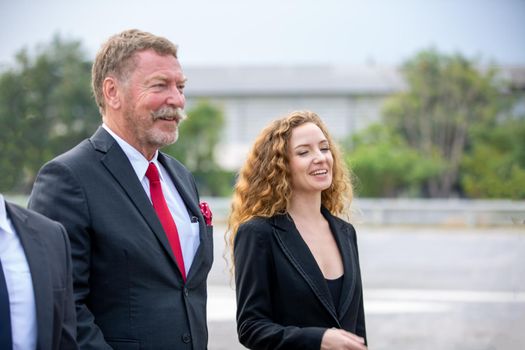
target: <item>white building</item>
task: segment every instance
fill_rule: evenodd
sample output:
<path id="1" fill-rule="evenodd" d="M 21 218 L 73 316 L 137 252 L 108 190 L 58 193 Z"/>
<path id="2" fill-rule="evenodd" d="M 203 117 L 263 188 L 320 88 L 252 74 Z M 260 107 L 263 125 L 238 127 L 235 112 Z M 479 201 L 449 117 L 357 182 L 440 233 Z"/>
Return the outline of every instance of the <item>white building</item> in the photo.
<path id="1" fill-rule="evenodd" d="M 200 99 L 206 99 L 222 108 L 226 119 L 226 123 L 222 140 L 216 151 L 217 161 L 226 168 L 237 169 L 243 162 L 248 149 L 261 129 L 272 120 L 295 110 L 308 109 L 317 113 L 325 122 L 334 137 L 341 138 L 353 133 L 380 119 L 383 102 L 390 94 L 400 91 L 404 88 L 404 82 L 397 68 L 373 65 L 344 67 L 330 66 L 283 67 L 279 66 L 259 67 L 185 67 L 185 74 L 188 78 L 186 93 L 188 109 Z M 507 70 L 511 79 L 517 77 L 519 87 L 524 88 L 524 67 L 513 67 L 513 71 Z"/>

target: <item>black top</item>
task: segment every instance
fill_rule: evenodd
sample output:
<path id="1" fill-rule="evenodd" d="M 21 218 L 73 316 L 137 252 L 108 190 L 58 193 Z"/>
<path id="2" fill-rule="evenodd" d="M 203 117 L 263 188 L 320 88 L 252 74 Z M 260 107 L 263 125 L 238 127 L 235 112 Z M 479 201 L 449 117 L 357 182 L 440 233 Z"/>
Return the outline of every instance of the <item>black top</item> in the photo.
<path id="1" fill-rule="evenodd" d="M 325 279 L 326 281 L 335 306 L 337 310 L 340 300 L 341 292 L 343 281 L 344 274 L 342 275 L 336 279 Z"/>
<path id="2" fill-rule="evenodd" d="M 326 208 L 322 207 L 321 211 L 328 223 L 337 243 L 343 261 L 344 275 L 340 292 L 340 303 L 335 307 L 326 281 L 313 255 L 288 215 L 278 215 L 268 218 L 256 217 L 240 225 L 235 238 L 234 253 L 237 302 L 237 329 L 240 343 L 250 349 L 295 350 L 320 350 L 322 338 L 327 328 L 339 328 L 366 338 L 366 332 L 361 283 L 355 230 L 351 224 L 331 214 Z"/>

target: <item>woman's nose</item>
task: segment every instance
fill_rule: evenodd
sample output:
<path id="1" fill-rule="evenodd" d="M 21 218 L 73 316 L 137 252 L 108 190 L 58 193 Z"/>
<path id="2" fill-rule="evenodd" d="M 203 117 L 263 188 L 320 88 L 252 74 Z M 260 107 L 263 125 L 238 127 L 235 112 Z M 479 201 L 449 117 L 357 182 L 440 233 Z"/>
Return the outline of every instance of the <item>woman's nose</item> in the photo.
<path id="1" fill-rule="evenodd" d="M 319 163 L 325 160 L 325 155 L 321 150 L 317 150 L 314 155 L 314 162 Z"/>

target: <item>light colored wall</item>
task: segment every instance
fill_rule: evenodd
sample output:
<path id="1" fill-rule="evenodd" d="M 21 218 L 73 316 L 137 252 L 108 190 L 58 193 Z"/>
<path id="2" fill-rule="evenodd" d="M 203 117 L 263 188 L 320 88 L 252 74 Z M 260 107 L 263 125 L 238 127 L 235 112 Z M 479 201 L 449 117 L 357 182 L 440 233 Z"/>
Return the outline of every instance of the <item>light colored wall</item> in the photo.
<path id="1" fill-rule="evenodd" d="M 273 120 L 295 110 L 308 109 L 317 113 L 323 120 L 332 134 L 337 139 L 342 139 L 355 132 L 361 130 L 373 122 L 378 122 L 385 96 L 247 96 L 233 97 L 212 97 L 207 100 L 223 109 L 226 121 L 221 141 L 216 150 L 216 160 L 224 167 L 228 169 L 237 169 L 242 163 L 249 148 L 261 130 Z M 188 108 L 195 104 L 199 99 L 189 97 L 188 102 Z"/>

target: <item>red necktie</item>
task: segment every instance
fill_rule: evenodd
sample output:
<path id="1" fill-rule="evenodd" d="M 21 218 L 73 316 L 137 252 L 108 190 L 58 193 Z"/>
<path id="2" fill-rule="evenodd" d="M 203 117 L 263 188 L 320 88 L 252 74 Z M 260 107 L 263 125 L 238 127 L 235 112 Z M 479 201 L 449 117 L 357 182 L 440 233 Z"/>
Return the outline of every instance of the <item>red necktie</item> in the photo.
<path id="1" fill-rule="evenodd" d="M 149 163 L 149 166 L 146 172 L 146 176 L 149 180 L 150 184 L 150 193 L 153 206 L 163 227 L 168 239 L 184 281 L 186 281 L 186 276 L 184 262 L 177 228 L 170 211 L 169 210 L 164 196 L 162 190 L 158 170 L 154 163 Z"/>

